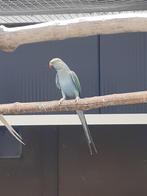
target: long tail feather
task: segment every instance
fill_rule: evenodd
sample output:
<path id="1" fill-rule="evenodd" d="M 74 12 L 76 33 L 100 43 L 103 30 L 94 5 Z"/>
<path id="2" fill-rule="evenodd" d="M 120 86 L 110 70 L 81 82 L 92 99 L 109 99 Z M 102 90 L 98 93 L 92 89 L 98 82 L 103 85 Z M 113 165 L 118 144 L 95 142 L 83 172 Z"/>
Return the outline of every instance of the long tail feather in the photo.
<path id="1" fill-rule="evenodd" d="M 85 115 L 84 115 L 83 111 L 79 110 L 77 111 L 76 111 L 82 124 L 84 131 L 85 135 L 87 139 L 89 149 L 91 156 L 93 154 L 92 150 L 92 146 L 96 154 L 98 152 L 92 137 L 86 121 Z"/>
<path id="2" fill-rule="evenodd" d="M 13 128 L 6 120 L 3 115 L 0 115 L 0 120 L 5 126 L 8 130 L 15 138 L 16 140 L 25 145 L 22 140 L 22 138 Z"/>

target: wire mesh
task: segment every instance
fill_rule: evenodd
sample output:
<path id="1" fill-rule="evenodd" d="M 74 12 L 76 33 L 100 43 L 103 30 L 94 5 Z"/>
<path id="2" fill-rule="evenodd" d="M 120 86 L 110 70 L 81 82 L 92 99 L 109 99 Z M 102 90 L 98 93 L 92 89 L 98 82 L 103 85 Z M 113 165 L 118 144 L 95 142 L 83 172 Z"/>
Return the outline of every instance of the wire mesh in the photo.
<path id="1" fill-rule="evenodd" d="M 51 19 L 51 15 L 63 14 L 63 16 L 67 14 L 76 14 L 85 13 L 90 14 L 96 12 L 105 12 L 120 11 L 141 10 L 146 10 L 147 8 L 147 1 L 145 0 L 0 0 L 0 22 L 4 21 L 8 23 L 16 21 L 21 23 L 26 22 L 38 22 L 47 21 Z"/>
<path id="2" fill-rule="evenodd" d="M 73 13 L 90 12 L 110 11 L 131 10 L 146 9 L 147 7 L 147 1 L 145 0 L 0 0 L 0 15 L 16 15 L 21 14 L 19 15 L 26 14 L 58 14 Z"/>

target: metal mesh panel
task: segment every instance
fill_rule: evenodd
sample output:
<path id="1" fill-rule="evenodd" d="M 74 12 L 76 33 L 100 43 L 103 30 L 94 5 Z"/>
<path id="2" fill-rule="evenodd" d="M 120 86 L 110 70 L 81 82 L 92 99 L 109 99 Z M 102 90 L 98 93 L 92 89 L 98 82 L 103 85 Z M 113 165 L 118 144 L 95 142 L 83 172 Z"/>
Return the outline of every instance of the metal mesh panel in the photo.
<path id="1" fill-rule="evenodd" d="M 130 10 L 143 9 L 147 8 L 147 2 L 144 0 L 143 1 L 139 0 L 0 0 L 0 15 L 9 15 L 28 14 L 56 14 L 75 13 L 88 12 L 111 11 Z"/>
<path id="2" fill-rule="evenodd" d="M 145 0 L 0 0 L 0 18 L 1 20 L 5 20 L 5 23 L 9 23 L 13 21 L 14 20 L 21 23 L 24 22 L 38 22 L 52 20 L 55 18 L 49 15 L 64 14 L 66 18 L 66 14 L 88 13 L 101 12 L 122 11 L 139 10 L 143 10 L 147 9 L 147 1 Z"/>

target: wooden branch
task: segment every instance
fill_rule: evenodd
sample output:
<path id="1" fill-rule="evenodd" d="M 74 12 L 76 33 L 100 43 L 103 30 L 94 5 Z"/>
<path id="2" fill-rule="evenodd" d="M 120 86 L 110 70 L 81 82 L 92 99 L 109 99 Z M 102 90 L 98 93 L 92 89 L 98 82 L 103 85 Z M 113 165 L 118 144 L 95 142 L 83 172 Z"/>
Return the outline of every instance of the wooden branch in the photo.
<path id="1" fill-rule="evenodd" d="M 21 27 L 8 28 L 4 26 L 0 26 L 0 49 L 6 51 L 12 51 L 19 46 L 23 44 L 37 42 L 52 40 L 61 40 L 69 38 L 89 36 L 93 35 L 102 34 L 122 33 L 125 32 L 147 32 L 147 11 L 132 11 L 134 12 L 107 13 L 102 15 L 102 14 L 94 16 L 79 18 L 72 19 L 61 21 L 54 21 L 46 23 L 32 25 Z"/>
<path id="2" fill-rule="evenodd" d="M 132 104 L 147 103 L 147 91 L 142 91 L 138 92 L 126 93 L 118 94 L 114 94 L 110 95 L 100 96 L 93 97 L 80 99 L 77 103 L 75 100 L 68 100 L 64 101 L 60 104 L 59 105 L 59 101 L 36 102 L 24 103 L 19 103 L 19 102 L 7 104 L 1 104 L 0 107 L 0 114 L 20 114 L 39 113 L 44 113 L 56 111 L 66 111 L 85 110 L 89 110 L 98 108 L 111 106 L 126 105 Z"/>

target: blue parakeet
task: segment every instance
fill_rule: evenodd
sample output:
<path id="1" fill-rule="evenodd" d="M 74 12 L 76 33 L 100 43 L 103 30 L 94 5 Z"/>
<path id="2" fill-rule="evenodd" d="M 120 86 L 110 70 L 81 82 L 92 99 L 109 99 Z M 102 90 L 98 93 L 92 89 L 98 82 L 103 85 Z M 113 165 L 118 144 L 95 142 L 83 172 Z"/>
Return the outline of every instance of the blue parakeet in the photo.
<path id="1" fill-rule="evenodd" d="M 67 98 L 73 99 L 77 99 L 75 100 L 78 101 L 81 92 L 81 88 L 79 80 L 76 74 L 71 70 L 69 68 L 65 62 L 59 58 L 55 58 L 49 61 L 49 67 L 53 67 L 56 71 L 57 72 L 56 77 L 56 85 L 61 91 L 62 95 L 62 99 L 60 99 L 60 103 Z M 86 121 L 85 115 L 84 115 L 83 111 L 79 110 L 80 111 L 76 111 L 82 124 L 88 144 L 91 156 L 92 154 L 92 146 L 94 150 L 96 154 L 97 152 L 97 150 L 92 137 Z"/>

